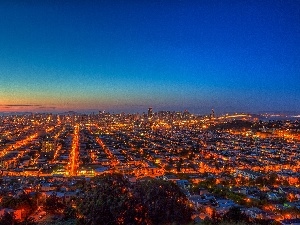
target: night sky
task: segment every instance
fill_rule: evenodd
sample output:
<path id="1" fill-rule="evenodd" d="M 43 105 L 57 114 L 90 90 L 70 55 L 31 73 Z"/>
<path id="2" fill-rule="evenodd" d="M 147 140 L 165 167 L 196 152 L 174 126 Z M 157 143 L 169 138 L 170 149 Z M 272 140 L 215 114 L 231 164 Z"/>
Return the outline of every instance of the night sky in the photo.
<path id="1" fill-rule="evenodd" d="M 213 107 L 217 113 L 232 112 L 291 111 L 300 112 L 300 1 L 278 0 L 262 1 L 225 0 L 169 1 L 158 0 L 146 1 L 139 0 L 119 1 L 27 1 L 1 0 L 0 5 L 0 111 L 63 111 L 70 110 L 81 111 L 104 110 L 113 112 L 142 112 L 153 106 L 153 111 L 164 110 L 188 110 L 194 113 L 209 113 Z"/>

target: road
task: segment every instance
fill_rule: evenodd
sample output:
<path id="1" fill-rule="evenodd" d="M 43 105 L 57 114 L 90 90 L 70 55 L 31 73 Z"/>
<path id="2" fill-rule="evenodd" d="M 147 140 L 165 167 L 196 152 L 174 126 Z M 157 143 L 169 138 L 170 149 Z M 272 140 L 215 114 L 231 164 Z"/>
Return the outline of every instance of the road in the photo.
<path id="1" fill-rule="evenodd" d="M 79 125 L 75 125 L 74 127 L 74 131 L 72 145 L 70 156 L 69 169 L 69 175 L 72 176 L 76 176 L 77 174 L 78 169 L 79 165 L 79 159 L 78 161 L 79 151 Z"/>

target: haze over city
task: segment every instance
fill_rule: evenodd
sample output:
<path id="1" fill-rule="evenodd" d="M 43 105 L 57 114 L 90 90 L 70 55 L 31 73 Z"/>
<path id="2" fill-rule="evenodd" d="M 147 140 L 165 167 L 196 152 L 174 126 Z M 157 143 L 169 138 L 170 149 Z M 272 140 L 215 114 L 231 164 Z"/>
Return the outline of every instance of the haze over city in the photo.
<path id="1" fill-rule="evenodd" d="M 157 110 L 188 110 L 194 113 L 209 113 L 212 108 L 217 112 L 300 111 L 300 66 L 300 1 L 188 1 L 170 1 L 133 1 L 129 3 L 115 1 L 0 1 L 0 111 L 5 112 L 31 111 L 36 112 L 84 111 L 103 110 L 119 112 L 143 112 L 150 106 Z"/>

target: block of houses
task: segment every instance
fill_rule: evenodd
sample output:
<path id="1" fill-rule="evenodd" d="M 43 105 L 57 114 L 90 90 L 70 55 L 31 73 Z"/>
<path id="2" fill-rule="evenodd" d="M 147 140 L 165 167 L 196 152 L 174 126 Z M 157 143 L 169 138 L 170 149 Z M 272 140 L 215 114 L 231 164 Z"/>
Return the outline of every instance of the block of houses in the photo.
<path id="1" fill-rule="evenodd" d="M 0 209 L 0 218 L 6 214 L 6 213 L 13 214 L 16 220 L 21 220 L 22 218 L 22 210 L 18 209 L 20 210 L 16 210 L 8 208 L 4 208 Z"/>

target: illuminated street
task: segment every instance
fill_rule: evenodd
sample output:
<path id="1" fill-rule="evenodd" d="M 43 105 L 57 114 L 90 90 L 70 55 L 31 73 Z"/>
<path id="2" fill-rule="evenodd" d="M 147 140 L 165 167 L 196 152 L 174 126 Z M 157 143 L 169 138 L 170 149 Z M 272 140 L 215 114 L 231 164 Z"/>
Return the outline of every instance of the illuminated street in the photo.
<path id="1" fill-rule="evenodd" d="M 71 150 L 70 157 L 69 168 L 69 175 L 72 176 L 76 176 L 77 174 L 78 169 L 79 165 L 78 157 L 79 153 L 79 125 L 75 125 L 74 127 L 74 131 Z"/>

